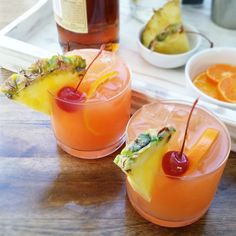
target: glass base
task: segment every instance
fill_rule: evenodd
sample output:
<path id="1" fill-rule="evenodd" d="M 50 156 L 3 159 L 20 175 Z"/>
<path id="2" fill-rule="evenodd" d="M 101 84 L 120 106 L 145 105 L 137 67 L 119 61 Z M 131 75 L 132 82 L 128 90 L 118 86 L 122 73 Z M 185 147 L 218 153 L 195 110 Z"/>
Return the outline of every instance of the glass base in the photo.
<path id="1" fill-rule="evenodd" d="M 122 146 L 122 145 L 125 141 L 125 135 L 123 135 L 116 143 L 106 148 L 101 150 L 85 151 L 72 148 L 64 144 L 58 140 L 57 141 L 58 146 L 60 146 L 64 151 L 73 156 L 83 159 L 96 159 L 104 157 L 114 152 Z"/>
<path id="2" fill-rule="evenodd" d="M 152 223 L 153 223 L 160 226 L 173 228 L 178 227 L 183 227 L 191 224 L 197 221 L 205 214 L 207 210 L 203 211 L 199 216 L 192 218 L 188 220 L 178 221 L 170 221 L 157 218 L 152 216 L 148 214 L 144 211 L 138 206 L 134 203 L 128 191 L 127 190 L 129 200 L 131 203 L 131 204 L 138 213 L 140 215 L 145 219 Z"/>

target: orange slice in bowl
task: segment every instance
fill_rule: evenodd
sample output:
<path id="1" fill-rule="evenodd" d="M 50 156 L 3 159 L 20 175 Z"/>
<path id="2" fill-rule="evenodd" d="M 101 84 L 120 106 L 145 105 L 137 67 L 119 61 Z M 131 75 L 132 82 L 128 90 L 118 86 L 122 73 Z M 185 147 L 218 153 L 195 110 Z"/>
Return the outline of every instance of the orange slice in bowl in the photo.
<path id="1" fill-rule="evenodd" d="M 236 75 L 232 77 L 225 78 L 218 83 L 218 89 L 221 95 L 225 100 L 226 101 L 232 103 L 236 103 Z"/>
<path id="2" fill-rule="evenodd" d="M 211 66 L 207 69 L 206 73 L 209 78 L 210 79 L 214 82 L 218 83 L 220 81 L 225 78 L 232 77 L 230 76 L 236 75 L 236 67 L 231 65 L 225 64 L 216 64 Z"/>
<path id="3" fill-rule="evenodd" d="M 209 96 L 218 99 L 220 99 L 220 94 L 218 90 L 217 91 L 217 87 L 216 83 L 212 82 L 208 77 L 206 73 L 205 72 L 200 74 L 193 80 L 193 84 L 204 93 Z"/>

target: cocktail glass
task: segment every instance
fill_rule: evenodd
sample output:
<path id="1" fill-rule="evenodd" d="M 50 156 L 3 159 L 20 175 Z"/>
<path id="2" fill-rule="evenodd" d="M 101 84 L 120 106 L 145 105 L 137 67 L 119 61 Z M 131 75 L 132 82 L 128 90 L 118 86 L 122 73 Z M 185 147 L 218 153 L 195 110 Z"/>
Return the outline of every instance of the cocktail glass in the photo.
<path id="1" fill-rule="evenodd" d="M 113 53 L 104 51 L 90 68 L 78 89 L 88 95 L 85 102 L 74 103 L 65 101 L 61 99 L 55 94 L 49 91 L 52 106 L 51 119 L 54 132 L 58 145 L 66 152 L 74 156 L 86 159 L 96 159 L 107 155 L 113 152 L 123 144 L 125 129 L 130 116 L 131 90 L 130 75 L 130 71 L 126 64 L 117 56 Z M 88 65 L 97 54 L 99 50 L 93 49 L 83 49 L 81 50 L 73 51 L 73 54 L 77 54 L 85 58 Z M 108 74 L 113 74 L 113 78 L 103 82 L 94 90 L 92 95 L 88 93 L 95 81 L 101 78 L 105 78 Z M 72 86 L 76 87 L 76 84 Z"/>
<path id="2" fill-rule="evenodd" d="M 155 178 L 155 183 L 152 192 L 152 197 L 150 203 L 141 197 L 132 187 L 127 180 L 127 189 L 129 200 L 138 213 L 146 219 L 158 225 L 169 227 L 179 227 L 191 224 L 203 216 L 209 208 L 214 196 L 226 163 L 230 150 L 231 144 L 229 132 L 223 123 L 214 115 L 203 108 L 197 107 L 194 111 L 191 120 L 185 147 L 187 151 L 198 138 L 205 129 L 210 128 L 214 128 L 220 131 L 219 135 L 214 145 L 202 162 L 199 168 L 193 172 L 180 177 L 174 177 L 165 175 L 163 171 L 157 174 Z M 166 126 L 172 126 L 176 128 L 176 133 L 169 142 L 169 150 L 180 150 L 183 141 L 184 131 L 188 115 L 191 108 L 191 104 L 177 101 L 163 101 L 146 105 L 135 113 L 130 120 L 127 127 L 127 142 L 132 141 L 138 134 L 151 128 L 160 129 Z"/>

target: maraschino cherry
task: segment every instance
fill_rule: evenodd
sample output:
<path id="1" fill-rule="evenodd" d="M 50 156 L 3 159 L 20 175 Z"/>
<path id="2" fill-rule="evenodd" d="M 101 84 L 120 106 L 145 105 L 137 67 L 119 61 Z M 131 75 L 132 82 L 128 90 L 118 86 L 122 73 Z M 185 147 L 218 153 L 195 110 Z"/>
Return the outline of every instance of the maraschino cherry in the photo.
<path id="1" fill-rule="evenodd" d="M 57 95 L 58 99 L 57 98 L 57 103 L 60 108 L 68 112 L 72 112 L 77 110 L 78 105 L 77 104 L 86 100 L 86 94 L 79 91 L 76 91 L 75 88 L 71 87 L 67 86 L 69 87 L 64 87 L 61 89 L 59 91 Z"/>
<path id="2" fill-rule="evenodd" d="M 73 112 L 77 110 L 77 104 L 86 101 L 86 94 L 81 92 L 78 90 L 80 85 L 86 74 L 91 66 L 100 55 L 104 49 L 106 45 L 102 45 L 99 51 L 95 57 L 92 61 L 88 66 L 85 72 L 81 77 L 80 75 L 80 80 L 76 87 L 77 88 L 74 88 L 70 86 L 68 86 L 61 88 L 57 94 L 58 100 L 57 98 L 57 103 L 60 108 L 68 112 Z"/>
<path id="3" fill-rule="evenodd" d="M 165 173 L 166 174 L 170 176 L 180 176 L 184 174 L 187 170 L 189 166 L 189 164 L 188 157 L 183 153 L 189 125 L 192 114 L 195 107 L 198 102 L 199 98 L 197 98 L 193 104 L 193 105 L 189 114 L 189 115 L 186 126 L 185 131 L 183 142 L 182 146 L 180 151 L 170 151 L 164 154 L 162 161 L 162 167 Z"/>

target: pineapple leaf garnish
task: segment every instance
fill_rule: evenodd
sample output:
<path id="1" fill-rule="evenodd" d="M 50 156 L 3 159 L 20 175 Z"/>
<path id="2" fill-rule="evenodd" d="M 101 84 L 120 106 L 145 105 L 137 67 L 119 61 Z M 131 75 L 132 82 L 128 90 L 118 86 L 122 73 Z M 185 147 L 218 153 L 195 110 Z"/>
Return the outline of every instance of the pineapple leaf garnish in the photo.
<path id="1" fill-rule="evenodd" d="M 55 71 L 71 71 L 75 73 L 83 74 L 85 72 L 86 64 L 85 60 L 79 56 L 75 55 L 68 56 L 60 55 L 55 55 L 50 58 L 46 59 L 40 59 L 36 62 L 32 64 L 28 69 L 22 70 L 18 73 L 13 74 L 7 79 L 3 83 L 0 88 L 1 91 L 9 98 L 13 98 L 13 96 L 23 89 L 28 86 L 35 81 Z"/>
<path id="2" fill-rule="evenodd" d="M 161 161 L 164 154 L 168 149 L 169 141 L 172 135 L 176 130 L 172 127 L 166 127 L 158 131 L 153 129 L 141 134 L 133 141 L 124 148 L 120 155 L 117 156 L 114 161 L 116 165 L 118 165 L 125 174 L 126 174 L 128 182 L 131 186 L 135 192 L 136 192 L 144 199 L 149 202 L 151 201 L 152 197 L 152 193 L 153 187 L 155 183 L 155 178 L 156 174 L 160 171 L 161 165 Z"/>
<path id="3" fill-rule="evenodd" d="M 163 140 L 165 137 L 167 142 L 170 140 L 171 136 L 175 131 L 176 130 L 172 127 L 166 127 L 157 132 L 156 130 L 152 129 L 151 129 L 144 133 L 139 134 L 137 138 L 126 146 L 121 152 L 114 160 L 114 163 L 120 167 L 123 171 L 128 173 L 130 171 L 140 155 L 142 153 L 148 149 L 152 146 L 157 144 Z"/>

